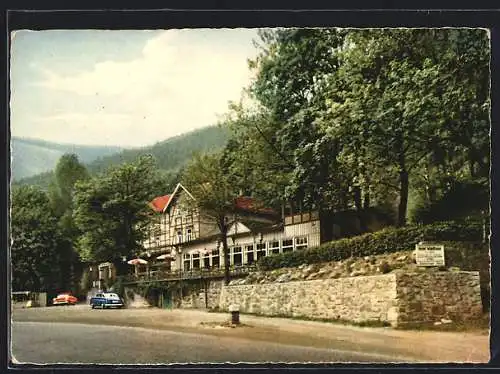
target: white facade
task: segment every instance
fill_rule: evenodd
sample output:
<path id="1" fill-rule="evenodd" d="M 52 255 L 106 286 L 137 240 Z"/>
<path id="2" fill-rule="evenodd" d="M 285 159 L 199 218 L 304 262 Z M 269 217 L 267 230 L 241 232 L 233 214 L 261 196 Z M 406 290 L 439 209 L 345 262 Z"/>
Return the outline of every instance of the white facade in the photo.
<path id="1" fill-rule="evenodd" d="M 165 207 L 151 233 L 151 237 L 143 244 L 146 250 L 153 258 L 160 254 L 166 252 L 174 255 L 174 259 L 171 263 L 171 270 L 181 270 L 186 271 L 203 268 L 224 268 L 223 246 L 217 239 L 220 232 L 214 222 L 210 218 L 188 208 L 189 204 L 183 204 L 183 199 L 193 197 L 179 184 Z M 230 266 L 250 265 L 262 257 L 319 246 L 320 242 L 320 222 L 316 213 L 308 213 L 286 217 L 283 224 L 267 216 L 256 213 L 245 213 L 230 226 L 227 236 L 227 244 L 229 248 Z"/>
<path id="2" fill-rule="evenodd" d="M 246 233 L 234 237 L 228 235 L 227 242 L 229 249 L 230 266 L 236 266 L 245 265 L 253 263 L 263 256 L 267 256 L 299 250 L 303 250 L 310 247 L 318 246 L 320 242 L 319 221 L 315 221 L 308 224 L 302 224 L 294 225 L 276 231 L 264 233 L 253 233 L 247 228 L 243 224 L 239 223 L 241 229 L 245 228 Z M 185 271 L 202 268 L 224 267 L 223 245 L 215 240 L 189 244 L 187 243 L 180 247 L 180 252 L 176 249 L 176 260 L 172 264 L 172 270 L 176 270 L 181 269 Z M 304 229 L 308 227 L 318 228 L 308 232 Z"/>

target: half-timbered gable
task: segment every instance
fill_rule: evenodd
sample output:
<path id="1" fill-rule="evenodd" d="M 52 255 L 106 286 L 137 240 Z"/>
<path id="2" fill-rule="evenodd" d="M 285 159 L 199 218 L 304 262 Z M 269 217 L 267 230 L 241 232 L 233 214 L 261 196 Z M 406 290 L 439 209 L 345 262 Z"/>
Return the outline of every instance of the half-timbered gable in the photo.
<path id="1" fill-rule="evenodd" d="M 150 238 L 145 247 L 149 254 L 169 253 L 170 270 L 190 271 L 197 269 L 225 267 L 220 238 L 220 232 L 214 219 L 194 208 L 191 200 L 196 198 L 179 183 L 171 194 L 156 198 L 150 204 L 158 218 L 152 225 Z M 230 266 L 252 264 L 261 257 L 303 249 L 320 244 L 320 227 L 317 213 L 307 213 L 285 217 L 278 214 L 272 209 L 265 207 L 252 197 L 241 196 L 235 199 L 233 212 L 226 217 L 230 225 L 227 235 L 227 240 L 230 253 Z"/>

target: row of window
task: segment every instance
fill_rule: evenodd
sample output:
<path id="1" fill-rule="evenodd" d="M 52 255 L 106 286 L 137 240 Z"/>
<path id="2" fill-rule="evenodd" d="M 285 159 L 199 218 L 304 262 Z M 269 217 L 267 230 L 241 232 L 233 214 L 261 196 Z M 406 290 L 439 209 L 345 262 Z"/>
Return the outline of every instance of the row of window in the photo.
<path id="1" fill-rule="evenodd" d="M 307 237 L 298 237 L 294 239 L 286 239 L 267 242 L 268 243 L 250 244 L 230 247 L 229 259 L 232 266 L 237 266 L 245 264 L 252 264 L 259 259 L 263 257 L 275 254 L 284 253 L 308 248 Z M 214 250 L 214 251 L 201 254 L 199 253 L 187 253 L 183 255 L 183 270 L 188 271 L 194 269 L 216 267 L 220 267 L 221 259 L 223 255 L 222 251 Z"/>
<path id="2" fill-rule="evenodd" d="M 184 232 L 180 229 L 179 228 L 176 232 L 176 243 L 181 243 L 185 241 L 189 241 L 194 239 L 193 230 L 192 226 L 190 226 L 186 228 Z M 155 231 L 154 234 L 155 237 L 150 236 L 150 240 L 149 241 L 152 245 L 167 244 L 167 240 L 166 235 L 161 235 L 161 231 Z"/>

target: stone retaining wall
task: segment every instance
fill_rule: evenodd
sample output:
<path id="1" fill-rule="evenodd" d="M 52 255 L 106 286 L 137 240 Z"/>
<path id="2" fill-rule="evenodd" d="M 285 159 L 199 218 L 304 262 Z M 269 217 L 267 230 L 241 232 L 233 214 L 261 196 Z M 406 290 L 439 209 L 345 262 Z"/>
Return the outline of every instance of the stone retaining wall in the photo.
<path id="1" fill-rule="evenodd" d="M 207 282 L 206 288 L 202 281 L 198 283 L 195 289 L 191 290 L 188 295 L 183 296 L 180 306 L 182 308 L 187 308 L 204 309 L 206 308 L 211 309 L 215 308 L 219 306 L 220 295 L 222 287 L 223 281 L 214 280 Z"/>
<path id="2" fill-rule="evenodd" d="M 449 319 L 453 321 L 464 321 L 478 318 L 482 313 L 482 307 L 479 272 L 437 272 L 416 274 L 408 273 L 401 273 L 397 275 L 397 294 L 398 320 L 400 324 L 433 322 L 443 319 Z"/>
<path id="3" fill-rule="evenodd" d="M 387 275 L 304 281 L 298 281 L 282 283 L 273 283 L 253 285 L 229 286 L 223 287 L 220 300 L 220 309 L 227 310 L 228 306 L 234 303 L 240 305 L 240 311 L 265 315 L 304 317 L 322 319 L 341 319 L 353 321 L 382 320 L 391 322 L 388 318 L 396 315 L 389 312 L 395 307 L 396 291 L 395 273 Z"/>
<path id="4" fill-rule="evenodd" d="M 219 308 L 227 311 L 230 304 L 239 304 L 241 312 L 275 316 L 290 316 L 333 320 L 338 319 L 356 322 L 373 321 L 389 322 L 393 326 L 410 323 L 438 321 L 442 318 L 466 320 L 480 317 L 482 310 L 478 272 L 456 272 L 410 273 L 397 272 L 384 275 L 278 283 L 226 286 L 221 288 Z"/>

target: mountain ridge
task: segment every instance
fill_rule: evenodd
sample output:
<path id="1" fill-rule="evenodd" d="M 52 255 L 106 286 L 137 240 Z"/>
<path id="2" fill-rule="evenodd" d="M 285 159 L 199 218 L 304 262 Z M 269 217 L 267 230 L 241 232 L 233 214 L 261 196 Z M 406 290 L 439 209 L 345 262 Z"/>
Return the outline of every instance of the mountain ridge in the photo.
<path id="1" fill-rule="evenodd" d="M 220 149 L 225 145 L 229 136 L 229 130 L 216 126 L 208 126 L 181 134 L 159 141 L 152 145 L 139 147 L 123 148 L 117 152 L 112 153 L 102 154 L 90 161 L 80 160 L 84 163 L 91 174 L 95 175 L 103 172 L 110 167 L 126 162 L 132 162 L 139 156 L 143 154 L 151 154 L 157 160 L 158 166 L 162 171 L 169 173 L 176 173 L 191 157 L 194 152 L 203 152 Z M 37 185 L 44 188 L 48 186 L 52 177 L 53 171 L 58 159 L 50 169 L 22 178 L 12 178 L 13 184 L 18 185 Z M 40 140 L 41 144 L 47 141 Z M 23 143 L 16 142 L 18 146 Z M 30 146 L 35 147 L 34 142 Z M 70 145 L 74 147 L 77 145 Z"/>

